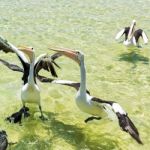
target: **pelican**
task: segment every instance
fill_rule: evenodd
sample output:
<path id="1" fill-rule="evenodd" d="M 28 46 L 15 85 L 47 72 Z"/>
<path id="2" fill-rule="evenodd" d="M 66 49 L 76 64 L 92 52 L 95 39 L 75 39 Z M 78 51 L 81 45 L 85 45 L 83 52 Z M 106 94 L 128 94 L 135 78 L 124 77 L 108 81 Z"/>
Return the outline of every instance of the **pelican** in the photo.
<path id="1" fill-rule="evenodd" d="M 16 65 L 10 64 L 7 62 L 1 59 L 0 61 L 9 68 L 15 71 L 18 71 L 23 72 L 23 76 L 22 79 L 24 82 L 24 83 L 21 90 L 21 98 L 24 110 L 25 110 L 26 106 L 25 108 L 26 103 L 34 103 L 38 105 L 40 110 L 41 114 L 40 118 L 43 119 L 45 119 L 44 118 L 41 106 L 41 102 L 40 91 L 39 87 L 36 82 L 36 77 L 38 77 L 42 78 L 42 76 L 38 75 L 38 72 L 42 69 L 44 69 L 51 72 L 51 74 L 55 77 L 57 77 L 53 64 L 54 64 L 57 66 L 58 66 L 54 61 L 48 60 L 49 56 L 46 55 L 48 54 L 43 54 L 36 58 L 35 60 L 35 52 L 33 48 L 31 47 L 23 47 L 17 48 L 13 45 L 7 41 L 0 37 L 0 50 L 4 51 L 5 52 L 11 52 L 16 53 L 16 54 L 19 58 L 23 66 L 23 69 L 19 67 Z M 29 58 L 29 62 L 28 60 L 24 54 L 25 53 Z M 25 111 L 24 115 L 28 114 Z"/>
<path id="2" fill-rule="evenodd" d="M 0 150 L 6 150 L 8 146 L 8 144 L 9 144 L 7 139 L 7 135 L 6 131 L 2 130 L 1 132 L 0 130 Z"/>
<path id="3" fill-rule="evenodd" d="M 125 39 L 123 43 L 124 45 L 128 46 L 133 45 L 139 47 L 140 47 L 139 42 L 139 38 L 142 37 L 145 45 L 146 44 L 148 43 L 148 38 L 144 31 L 141 29 L 139 29 L 135 30 L 136 20 L 133 20 L 130 27 L 126 27 L 122 29 L 122 30 L 118 32 L 115 38 L 117 40 L 123 35 L 125 35 Z"/>
<path id="4" fill-rule="evenodd" d="M 124 110 L 117 102 L 113 101 L 108 101 L 100 99 L 90 95 L 86 90 L 86 70 L 84 62 L 84 55 L 81 51 L 77 51 L 63 48 L 50 48 L 50 49 L 68 57 L 72 59 L 79 64 L 80 68 L 80 81 L 79 88 L 77 92 L 75 100 L 76 100 L 76 103 L 80 110 L 84 112 L 92 115 L 92 116 L 86 119 L 85 122 L 92 121 L 90 120 L 96 119 L 98 120 L 104 117 L 108 117 L 109 118 L 114 119 L 114 116 L 117 119 L 122 130 L 130 134 L 132 138 L 133 138 L 140 144 L 142 144 L 142 142 L 140 138 L 139 133 L 137 129 L 131 120 L 128 115 Z"/>

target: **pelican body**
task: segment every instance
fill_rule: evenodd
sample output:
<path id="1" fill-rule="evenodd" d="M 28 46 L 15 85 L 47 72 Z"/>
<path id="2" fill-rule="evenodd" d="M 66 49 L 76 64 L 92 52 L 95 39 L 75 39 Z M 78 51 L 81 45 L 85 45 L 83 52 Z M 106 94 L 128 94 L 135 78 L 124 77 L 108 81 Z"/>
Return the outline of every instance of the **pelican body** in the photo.
<path id="1" fill-rule="evenodd" d="M 34 71 L 35 55 L 33 50 L 32 55 L 32 57 L 30 67 L 28 79 L 28 82 L 24 84 L 21 90 L 21 97 L 23 105 L 24 108 L 25 106 L 25 104 L 28 103 L 34 103 L 38 105 L 41 112 L 41 116 L 42 120 L 44 118 L 43 115 L 41 107 L 41 103 L 40 90 L 38 86 L 35 81 Z"/>
<path id="2" fill-rule="evenodd" d="M 139 133 L 137 129 L 133 123 L 128 116 L 128 115 L 124 110 L 117 102 L 111 101 L 102 100 L 102 99 L 92 96 L 87 92 L 86 87 L 86 71 L 84 61 L 84 55 L 82 52 L 68 49 L 60 48 L 50 48 L 50 49 L 58 52 L 72 59 L 79 64 L 80 68 L 80 83 L 79 88 L 76 95 L 75 99 L 76 103 L 80 110 L 84 112 L 92 115 L 92 116 L 86 119 L 85 122 L 92 121 L 90 120 L 96 119 L 98 120 L 107 116 L 111 119 L 114 120 L 116 120 L 114 118 L 118 119 L 119 124 L 122 130 L 129 133 L 139 144 L 142 144 L 142 142 L 139 136 Z M 60 84 L 62 83 L 61 81 Z"/>
<path id="3" fill-rule="evenodd" d="M 41 113 L 41 119 L 45 119 L 44 118 L 42 110 L 41 105 L 40 99 L 41 100 L 39 87 L 36 82 L 36 78 L 38 78 L 41 82 L 44 78 L 44 76 L 42 76 L 38 75 L 38 72 L 42 69 L 44 69 L 50 72 L 51 72 L 52 76 L 57 77 L 53 64 L 55 64 L 58 68 L 59 66 L 53 60 L 60 56 L 56 54 L 52 56 L 48 56 L 47 54 L 41 54 L 35 61 L 35 52 L 33 48 L 31 47 L 22 47 L 18 48 L 13 45 L 6 40 L 0 37 L 0 52 L 1 50 L 4 51 L 6 53 L 11 52 L 16 54 L 21 62 L 23 67 L 23 69 L 16 65 L 12 64 L 9 63 L 1 59 L 0 58 L 0 62 L 1 62 L 10 69 L 14 71 L 16 71 L 23 72 L 23 76 L 22 79 L 24 83 L 21 90 L 21 98 L 23 105 L 24 111 L 24 115 L 27 115 L 25 107 L 26 103 L 34 103 L 38 105 Z M 27 58 L 24 54 L 25 54 L 29 57 L 29 61 Z"/>
<path id="4" fill-rule="evenodd" d="M 40 106 L 41 105 L 40 102 L 40 90 L 37 84 L 35 83 L 34 70 L 35 56 L 34 51 L 32 51 L 31 58 L 30 68 L 29 71 L 28 82 L 23 85 L 21 92 L 21 98 L 24 106 L 25 104 L 26 103 L 36 103 Z"/>
<path id="5" fill-rule="evenodd" d="M 23 52 L 28 55 L 30 61 L 29 64 L 29 70 L 26 72 L 30 75 L 28 75 L 26 80 L 25 81 L 23 87 L 22 85 L 21 94 L 21 99 L 23 104 L 23 108 L 25 108 L 25 104 L 28 103 L 34 103 L 38 105 L 41 113 L 41 118 L 44 119 L 44 118 L 41 107 L 40 98 L 41 100 L 40 94 L 40 90 L 37 84 L 36 83 L 35 75 L 34 71 L 35 61 L 35 53 L 34 49 L 29 47 L 30 48 L 22 47 L 21 49 L 20 47 L 18 51 L 15 47 L 15 49 L 18 53 L 19 50 Z"/>
<path id="6" fill-rule="evenodd" d="M 139 43 L 139 39 L 141 36 L 144 41 L 144 44 L 147 44 L 148 42 L 148 38 L 144 31 L 141 29 L 139 29 L 135 30 L 136 21 L 134 20 L 133 20 L 130 27 L 126 27 L 122 29 L 122 30 L 118 32 L 115 38 L 117 40 L 123 35 L 125 35 L 125 39 L 123 43 L 125 46 L 129 46 L 133 45 L 139 47 L 140 47 Z"/>

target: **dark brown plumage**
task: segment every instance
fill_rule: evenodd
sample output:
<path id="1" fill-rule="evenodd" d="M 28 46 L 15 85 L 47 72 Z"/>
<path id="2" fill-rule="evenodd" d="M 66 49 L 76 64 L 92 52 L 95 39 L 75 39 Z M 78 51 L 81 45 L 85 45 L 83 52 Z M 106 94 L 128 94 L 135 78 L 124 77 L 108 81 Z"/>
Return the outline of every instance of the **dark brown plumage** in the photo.
<path id="1" fill-rule="evenodd" d="M 6 150 L 8 146 L 8 143 L 6 131 L 2 130 L 1 132 L 0 130 L 0 150 Z"/>
<path id="2" fill-rule="evenodd" d="M 133 123 L 127 115 L 128 114 L 120 114 L 119 112 L 117 113 L 116 114 L 118 118 L 119 124 L 123 131 L 124 131 L 130 134 L 139 144 L 143 144 L 139 136 L 139 133 L 137 129 Z"/>
<path id="3" fill-rule="evenodd" d="M 23 116 L 25 117 L 23 118 L 28 117 L 31 115 L 28 113 L 29 109 L 28 107 L 25 107 L 21 108 L 18 112 L 14 113 L 10 116 L 5 119 L 11 123 L 17 123 L 21 124 L 22 116 Z"/>
<path id="4" fill-rule="evenodd" d="M 40 60 L 36 63 L 34 69 L 35 77 L 36 77 L 42 82 L 45 78 L 46 82 L 47 80 L 51 81 L 52 80 L 48 80 L 51 78 L 47 78 L 43 76 L 40 76 L 39 73 L 41 69 L 48 70 L 46 71 L 51 72 L 52 76 L 57 77 L 58 77 L 58 76 L 55 70 L 54 65 L 59 68 L 60 68 L 59 65 L 58 65 L 53 61 L 56 59 L 59 57 L 60 57 L 60 55 L 56 53 L 57 54 L 55 54 L 51 56 L 46 56 Z M 22 79 L 24 82 L 24 84 L 27 83 L 28 79 L 29 72 L 30 66 L 30 64 L 25 62 L 19 57 L 20 60 L 23 66 L 23 69 L 17 65 L 13 64 L 10 63 L 2 59 L 0 59 L 0 62 L 4 65 L 8 67 L 10 69 L 14 71 L 23 72 L 23 76 Z M 35 80 L 36 82 L 36 79 Z"/>
<path id="5" fill-rule="evenodd" d="M 11 48 L 9 44 L 8 45 L 7 40 L 1 37 L 0 38 L 0 51 L 4 51 L 6 53 L 10 52 L 14 53 Z"/>

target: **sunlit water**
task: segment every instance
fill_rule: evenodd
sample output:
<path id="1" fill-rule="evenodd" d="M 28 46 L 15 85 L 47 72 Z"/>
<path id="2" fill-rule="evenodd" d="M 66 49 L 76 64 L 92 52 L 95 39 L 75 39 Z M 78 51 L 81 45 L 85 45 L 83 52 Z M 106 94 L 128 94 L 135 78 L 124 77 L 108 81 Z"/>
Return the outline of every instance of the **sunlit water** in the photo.
<path id="1" fill-rule="evenodd" d="M 0 64 L 0 128 L 7 131 L 9 142 L 17 142 L 17 144 L 8 147 L 12 150 L 113 150 L 144 150 L 149 149 L 150 145 L 150 104 L 149 100 L 150 96 L 150 67 L 149 63 L 150 55 L 150 44 L 144 45 L 141 39 L 142 48 L 127 48 L 114 40 L 115 34 L 123 27 L 130 24 L 132 19 L 136 19 L 138 28 L 143 28 L 149 37 L 150 33 L 150 0 L 138 0 L 134 1 L 130 0 L 68 0 L 12 0 L 0 0 L 0 34 L 6 38 L 16 46 L 21 45 L 34 46 L 37 55 L 44 53 L 53 53 L 47 49 L 50 45 L 78 49 L 82 50 L 85 54 L 85 61 L 87 72 L 87 85 L 92 95 L 108 100 L 113 100 L 118 102 L 122 105 L 138 128 L 142 141 L 143 139 L 144 146 L 139 145 L 127 134 L 119 129 L 118 123 L 107 120 L 94 121 L 85 125 L 84 121 L 89 115 L 82 112 L 76 106 L 74 99 L 76 91 L 64 86 L 38 83 L 41 89 L 42 105 L 45 114 L 50 120 L 43 122 L 39 119 L 39 111 L 37 105 L 28 105 L 30 108 L 31 117 L 23 121 L 22 126 L 10 124 L 4 121 L 5 118 L 17 110 L 19 110 L 22 105 L 20 98 L 20 91 L 22 83 L 21 78 L 21 73 L 13 72 Z M 58 62 L 62 69 L 57 71 L 60 79 L 79 81 L 80 76 L 79 66 L 69 59 L 61 58 Z M 1 53 L 0 58 L 6 59 L 13 63 L 20 64 L 17 58 L 14 54 L 7 54 Z M 45 71 L 43 74 L 49 75 Z"/>

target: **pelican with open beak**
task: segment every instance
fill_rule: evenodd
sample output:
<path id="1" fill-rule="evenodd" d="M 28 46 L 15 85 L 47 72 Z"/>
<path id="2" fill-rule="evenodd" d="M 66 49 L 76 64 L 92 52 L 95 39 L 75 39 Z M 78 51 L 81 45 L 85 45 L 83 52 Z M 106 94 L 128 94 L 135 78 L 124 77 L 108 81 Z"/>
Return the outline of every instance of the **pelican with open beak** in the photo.
<path id="1" fill-rule="evenodd" d="M 29 48 L 23 47 L 25 48 L 19 48 L 19 50 L 20 50 L 26 54 L 29 58 L 30 62 L 30 66 L 28 79 L 27 83 L 24 84 L 21 91 L 21 97 L 23 105 L 24 109 L 25 108 L 25 104 L 28 103 L 34 103 L 38 104 L 41 114 L 41 118 L 44 119 L 43 113 L 42 110 L 40 100 L 41 99 L 40 94 L 40 90 L 38 86 L 35 82 L 34 68 L 35 58 L 35 54 L 34 49 L 29 47 Z"/>
<path id="2" fill-rule="evenodd" d="M 142 142 L 139 136 L 139 133 L 137 129 L 131 120 L 128 116 L 128 115 L 118 103 L 114 101 L 108 101 L 100 99 L 90 95 L 91 94 L 87 93 L 86 86 L 86 71 L 84 61 L 84 55 L 81 51 L 77 51 L 69 49 L 63 48 L 50 48 L 50 49 L 59 53 L 65 56 L 70 58 L 79 64 L 80 68 L 80 83 L 79 88 L 77 92 L 75 100 L 76 100 L 76 103 L 80 110 L 91 115 L 92 116 L 88 118 L 84 121 L 86 122 L 90 121 L 94 119 L 100 120 L 99 119 L 107 117 L 113 120 L 114 120 L 114 117 L 118 119 L 119 124 L 122 130 L 128 133 L 140 144 L 142 144 Z"/>
<path id="3" fill-rule="evenodd" d="M 55 64 L 58 68 L 59 66 L 53 60 L 60 56 L 56 54 L 50 56 L 47 54 L 42 54 L 38 57 L 35 60 L 35 52 L 33 48 L 31 47 L 18 47 L 18 48 L 13 45 L 6 40 L 0 38 L 0 45 L 1 51 L 7 52 L 9 53 L 10 52 L 15 53 L 18 57 L 22 64 L 23 68 L 20 68 L 19 66 L 12 64 L 11 64 L 4 60 L 0 59 L 0 62 L 6 66 L 10 69 L 14 71 L 22 72 L 23 74 L 23 75 L 22 79 L 24 83 L 21 90 L 21 98 L 23 105 L 24 111 L 26 103 L 36 103 L 39 107 L 41 114 L 41 119 L 44 119 L 43 112 L 42 113 L 41 103 L 40 90 L 38 85 L 37 84 L 36 79 L 38 78 L 41 82 L 43 79 L 45 77 L 38 74 L 41 69 L 44 69 L 48 71 L 49 72 L 51 72 L 52 76 L 57 77 L 57 75 L 54 66 Z M 28 113 L 24 112 L 24 116 L 25 115 Z M 5 51 L 9 49 L 9 51 Z M 25 55 L 26 53 L 27 57 Z M 29 59 L 26 58 L 28 57 Z M 2 43 L 2 47 L 1 45 Z"/>

